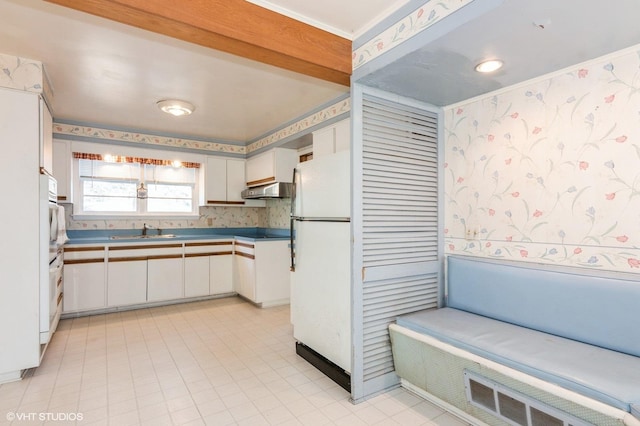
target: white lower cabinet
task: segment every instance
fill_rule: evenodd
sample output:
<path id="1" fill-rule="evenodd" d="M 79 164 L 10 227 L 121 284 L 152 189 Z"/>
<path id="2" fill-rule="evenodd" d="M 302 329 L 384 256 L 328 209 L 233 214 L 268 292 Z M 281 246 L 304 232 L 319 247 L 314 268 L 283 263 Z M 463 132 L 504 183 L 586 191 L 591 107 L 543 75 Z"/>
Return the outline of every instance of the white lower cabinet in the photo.
<path id="1" fill-rule="evenodd" d="M 219 294 L 234 293 L 233 272 L 233 257 L 232 253 L 227 253 L 229 254 L 210 256 L 209 259 L 209 268 L 210 272 L 209 287 L 209 291 L 211 295 Z"/>
<path id="2" fill-rule="evenodd" d="M 258 241 L 253 243 L 243 242 L 237 242 L 236 246 L 234 264 L 235 268 L 234 275 L 236 290 L 240 295 L 261 306 L 265 307 L 289 303 L 290 295 L 289 252 L 288 246 L 289 242 L 285 240 L 270 240 Z"/>
<path id="3" fill-rule="evenodd" d="M 183 263 L 182 254 L 178 255 L 169 255 L 160 259 L 148 259 L 147 270 L 147 301 L 157 301 L 177 299 L 183 298 Z"/>
<path id="4" fill-rule="evenodd" d="M 214 241 L 194 242 L 185 243 L 184 275 L 185 283 L 185 297 L 191 297 L 226 294 L 234 292 L 232 263 L 233 257 L 233 240 L 218 240 Z"/>
<path id="5" fill-rule="evenodd" d="M 147 300 L 147 260 L 131 260 L 109 259 L 107 275 L 107 306 L 111 307 L 128 305 L 145 303 Z"/>
<path id="6" fill-rule="evenodd" d="M 251 255 L 241 252 L 236 251 L 234 262 L 234 271 L 235 287 L 238 294 L 254 302 L 259 303 L 256 299 L 255 276 L 255 260 L 252 254 Z"/>
<path id="7" fill-rule="evenodd" d="M 210 287 L 210 266 L 209 255 L 205 256 L 194 256 L 185 258 L 184 263 L 185 297 L 196 297 L 209 295 Z"/>
<path id="8" fill-rule="evenodd" d="M 138 244 L 124 243 L 101 246 L 74 245 L 65 247 L 64 313 L 85 312 L 157 302 L 216 295 L 232 295 L 236 293 L 261 306 L 271 306 L 289 302 L 289 263 L 288 240 L 260 240 L 254 241 L 230 239 L 189 241 L 182 243 L 142 243 Z"/>
<path id="9" fill-rule="evenodd" d="M 264 306 L 280 305 L 289 303 L 290 297 L 290 260 L 289 241 L 285 240 L 273 240 L 271 241 L 256 241 L 255 246 L 255 268 L 256 290 L 256 300 Z"/>
<path id="10" fill-rule="evenodd" d="M 105 246 L 83 246 L 65 248 L 64 262 L 63 301 L 63 312 L 76 312 L 104 308 L 106 304 L 106 289 Z"/>

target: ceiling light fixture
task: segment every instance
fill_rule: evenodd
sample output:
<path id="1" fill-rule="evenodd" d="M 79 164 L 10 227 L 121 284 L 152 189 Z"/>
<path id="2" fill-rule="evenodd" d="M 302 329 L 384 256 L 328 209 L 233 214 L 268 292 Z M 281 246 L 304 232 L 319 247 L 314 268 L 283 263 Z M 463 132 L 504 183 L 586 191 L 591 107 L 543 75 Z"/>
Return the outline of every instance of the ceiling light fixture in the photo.
<path id="1" fill-rule="evenodd" d="M 157 102 L 157 105 L 162 111 L 175 116 L 182 116 L 191 114 L 195 109 L 194 105 L 188 102 L 179 100 L 174 100 L 170 99 L 168 100 L 162 100 Z"/>
<path id="2" fill-rule="evenodd" d="M 484 61 L 475 66 L 475 71 L 482 73 L 489 73 L 495 71 L 499 69 L 504 65 L 503 61 L 496 59 L 492 59 L 494 60 L 490 60 Z"/>

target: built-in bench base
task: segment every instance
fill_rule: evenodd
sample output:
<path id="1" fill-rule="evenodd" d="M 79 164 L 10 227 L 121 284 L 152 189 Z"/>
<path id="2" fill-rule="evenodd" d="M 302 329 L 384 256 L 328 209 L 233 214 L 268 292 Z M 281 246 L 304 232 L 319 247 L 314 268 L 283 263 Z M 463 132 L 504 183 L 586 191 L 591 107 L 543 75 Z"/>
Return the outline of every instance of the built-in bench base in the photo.
<path id="1" fill-rule="evenodd" d="M 546 405 L 541 406 L 574 416 L 568 424 L 615 424 L 640 425 L 640 330 L 637 319 L 640 296 L 640 281 L 637 275 L 601 272 L 575 268 L 449 255 L 447 259 L 447 288 L 446 307 L 402 316 L 391 328 L 392 346 L 397 373 L 402 379 L 491 424 L 506 424 L 491 406 L 499 407 L 498 398 L 511 393 L 522 398 L 526 421 L 511 421 L 517 425 L 546 425 L 545 421 L 532 422 L 527 416 L 544 416 L 535 409 L 538 400 Z M 473 390 L 486 393 L 484 405 L 473 398 Z"/>
<path id="2" fill-rule="evenodd" d="M 402 378 L 404 386 L 411 390 L 421 390 L 436 403 L 443 403 L 445 408 L 465 419 L 465 413 L 489 425 L 506 425 L 507 423 L 472 404 L 467 399 L 464 372 L 470 371 L 497 383 L 522 395 L 527 396 L 541 403 L 579 419 L 588 424 L 640 426 L 640 421 L 629 413 L 601 402 L 472 353 L 435 338 L 392 323 L 390 330 L 396 373 Z M 475 425 L 479 422 L 467 419 Z"/>

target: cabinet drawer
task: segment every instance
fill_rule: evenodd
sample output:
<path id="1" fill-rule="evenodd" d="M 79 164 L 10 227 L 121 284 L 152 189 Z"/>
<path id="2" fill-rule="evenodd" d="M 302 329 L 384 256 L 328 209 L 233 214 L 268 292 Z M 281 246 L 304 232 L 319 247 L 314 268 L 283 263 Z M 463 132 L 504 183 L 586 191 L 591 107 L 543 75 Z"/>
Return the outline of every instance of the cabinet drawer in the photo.
<path id="1" fill-rule="evenodd" d="M 229 255 L 233 254 L 233 240 L 218 241 L 196 242 L 185 243 L 185 258 L 215 255 Z"/>
<path id="2" fill-rule="evenodd" d="M 250 242 L 236 241 L 235 244 L 235 254 L 239 256 L 251 259 L 255 259 L 255 244 Z"/>
<path id="3" fill-rule="evenodd" d="M 74 247 L 64 247 L 64 265 L 98 263 L 103 263 L 105 259 L 105 246 L 78 246 Z"/>
<path id="4" fill-rule="evenodd" d="M 111 246 L 108 249 L 108 256 L 109 262 L 113 262 L 135 260 L 162 259 L 181 258 L 183 255 L 183 247 L 182 243 L 178 243 L 174 244 L 159 244 L 133 245 Z"/>

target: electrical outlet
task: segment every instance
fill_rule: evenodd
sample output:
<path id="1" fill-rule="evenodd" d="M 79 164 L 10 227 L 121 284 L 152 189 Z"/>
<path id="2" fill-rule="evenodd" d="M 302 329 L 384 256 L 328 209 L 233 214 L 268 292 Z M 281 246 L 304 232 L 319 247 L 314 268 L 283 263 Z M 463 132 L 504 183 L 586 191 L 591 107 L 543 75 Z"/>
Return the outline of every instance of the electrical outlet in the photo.
<path id="1" fill-rule="evenodd" d="M 208 226 L 212 226 L 213 224 L 213 218 L 208 217 L 206 222 Z"/>
<path id="2" fill-rule="evenodd" d="M 465 235 L 465 239 L 471 241 L 477 238 L 479 231 L 476 229 L 467 228 Z"/>

